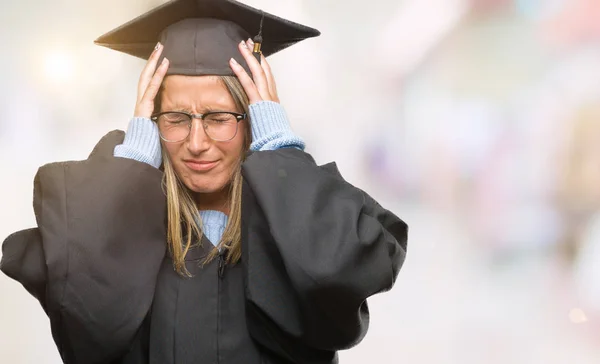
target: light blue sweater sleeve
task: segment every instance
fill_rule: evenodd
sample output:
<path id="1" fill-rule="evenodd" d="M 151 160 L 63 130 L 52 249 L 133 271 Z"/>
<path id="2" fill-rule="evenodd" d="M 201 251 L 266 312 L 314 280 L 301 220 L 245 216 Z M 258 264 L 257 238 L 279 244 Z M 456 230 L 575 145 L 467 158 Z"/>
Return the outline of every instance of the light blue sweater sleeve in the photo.
<path id="1" fill-rule="evenodd" d="M 303 140 L 293 132 L 284 109 L 280 104 L 272 101 L 260 101 L 249 106 L 252 137 L 253 141 L 250 150 L 255 151 L 275 150 L 282 148 L 296 148 L 304 151 L 305 145 Z M 147 118 L 141 117 L 135 117 L 130 120 L 123 144 L 116 146 L 114 152 L 114 156 L 132 159 L 149 164 L 158 169 L 162 162 L 160 139 L 157 124 Z"/>
<path id="2" fill-rule="evenodd" d="M 132 159 L 149 164 L 158 169 L 162 162 L 162 158 L 159 131 L 155 122 L 147 118 L 141 117 L 135 117 L 130 120 L 124 139 L 123 144 L 115 146 L 114 156 Z"/>
<path id="3" fill-rule="evenodd" d="M 284 109 L 280 104 L 272 101 L 260 101 L 249 106 L 249 110 L 252 134 L 252 143 L 250 149 L 254 151 L 276 150 L 282 148 L 296 148 L 304 151 L 305 145 L 303 140 L 293 132 Z"/>

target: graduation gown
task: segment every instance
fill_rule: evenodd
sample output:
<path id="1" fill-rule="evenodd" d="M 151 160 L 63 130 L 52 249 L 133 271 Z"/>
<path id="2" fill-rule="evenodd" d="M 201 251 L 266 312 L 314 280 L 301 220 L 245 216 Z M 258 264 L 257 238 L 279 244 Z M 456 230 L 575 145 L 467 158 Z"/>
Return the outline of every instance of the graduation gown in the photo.
<path id="1" fill-rule="evenodd" d="M 365 336 L 369 322 L 367 297 L 391 288 L 405 258 L 407 238 L 407 225 L 362 191 L 343 180 L 334 164 L 317 166 L 310 155 L 295 149 L 254 152 L 243 163 L 242 232 L 242 260 L 232 267 L 221 257 L 205 265 L 200 264 L 213 246 L 205 239 L 186 256 L 186 266 L 194 277 L 185 279 L 175 272 L 166 245 L 166 200 L 161 184 L 162 172 L 141 162 L 112 156 L 114 147 L 123 141 L 124 132 L 114 131 L 104 137 L 86 161 L 49 164 L 40 168 L 34 180 L 34 208 L 38 227 L 13 233 L 3 243 L 2 271 L 19 282 L 38 300 L 50 319 L 52 334 L 63 361 L 68 364 L 123 363 L 129 364 L 158 363 L 337 363 L 337 350 L 353 347 Z"/>

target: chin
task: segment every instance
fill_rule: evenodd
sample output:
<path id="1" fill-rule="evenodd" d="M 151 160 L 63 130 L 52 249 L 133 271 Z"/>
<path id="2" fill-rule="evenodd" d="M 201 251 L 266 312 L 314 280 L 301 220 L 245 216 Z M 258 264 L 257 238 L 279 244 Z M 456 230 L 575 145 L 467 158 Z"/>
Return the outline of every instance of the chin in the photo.
<path id="1" fill-rule="evenodd" d="M 208 194 L 217 192 L 221 191 L 226 184 L 227 184 L 227 180 L 220 181 L 220 178 L 211 178 L 207 176 L 205 177 L 200 177 L 190 178 L 184 179 L 184 183 L 188 189 L 196 193 L 204 194 Z"/>

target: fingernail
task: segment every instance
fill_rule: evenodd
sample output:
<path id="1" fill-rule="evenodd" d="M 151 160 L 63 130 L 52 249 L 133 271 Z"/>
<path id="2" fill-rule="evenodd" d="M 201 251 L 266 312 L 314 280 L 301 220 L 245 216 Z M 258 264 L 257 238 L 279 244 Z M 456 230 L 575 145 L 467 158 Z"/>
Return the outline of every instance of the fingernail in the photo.
<path id="1" fill-rule="evenodd" d="M 232 59 L 231 57 L 230 62 L 235 65 L 239 65 L 239 64 L 233 57 Z"/>
<path id="2" fill-rule="evenodd" d="M 162 43 L 158 42 L 155 47 L 155 49 L 154 47 L 155 51 L 159 50 L 161 46 L 161 44 Z"/>
<path id="3" fill-rule="evenodd" d="M 246 43 L 243 39 L 240 44 L 245 48 L 248 48 Z"/>
<path id="4" fill-rule="evenodd" d="M 252 46 L 254 45 L 254 43 L 252 39 L 250 37 L 247 41 L 248 44 Z"/>
<path id="5" fill-rule="evenodd" d="M 168 63 L 166 62 L 169 62 L 167 58 L 165 57 L 162 62 L 161 65 L 164 65 Z"/>

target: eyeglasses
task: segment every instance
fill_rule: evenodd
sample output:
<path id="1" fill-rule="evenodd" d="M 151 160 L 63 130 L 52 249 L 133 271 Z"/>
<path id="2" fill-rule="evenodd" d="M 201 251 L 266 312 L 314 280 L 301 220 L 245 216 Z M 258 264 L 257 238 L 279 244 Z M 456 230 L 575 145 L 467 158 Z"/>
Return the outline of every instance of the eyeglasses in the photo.
<path id="1" fill-rule="evenodd" d="M 184 112 L 178 112 L 168 111 L 155 114 L 151 116 L 151 120 L 157 123 L 161 139 L 167 142 L 180 142 L 186 139 L 190 133 L 193 119 L 201 119 L 206 134 L 214 141 L 228 141 L 233 139 L 237 134 L 239 121 L 246 119 L 247 115 L 233 112 L 210 112 L 203 114 L 192 114 Z"/>

